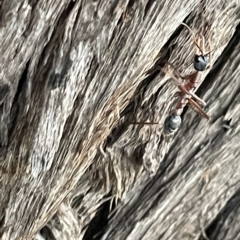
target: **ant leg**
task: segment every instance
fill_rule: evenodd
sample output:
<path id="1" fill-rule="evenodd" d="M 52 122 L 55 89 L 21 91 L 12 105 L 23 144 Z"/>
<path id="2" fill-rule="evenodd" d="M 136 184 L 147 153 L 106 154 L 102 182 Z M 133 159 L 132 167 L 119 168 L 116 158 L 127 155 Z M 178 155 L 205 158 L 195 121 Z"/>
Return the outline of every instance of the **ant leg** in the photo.
<path id="1" fill-rule="evenodd" d="M 191 92 L 190 93 L 192 97 L 193 98 L 199 102 L 202 106 L 206 106 L 206 102 L 204 101 L 195 94 L 196 93 Z"/>
<path id="2" fill-rule="evenodd" d="M 192 77 L 197 73 L 195 72 L 194 72 L 190 74 L 183 76 L 173 64 L 169 62 L 166 63 L 171 66 L 180 78 L 185 79 L 183 80 L 188 80 L 192 79 Z M 171 74 L 168 72 L 169 76 L 170 74 L 172 78 L 173 74 Z"/>
<path id="3" fill-rule="evenodd" d="M 192 98 L 199 102 L 202 106 L 205 106 L 206 105 L 205 101 L 204 101 L 200 98 L 193 92 L 192 91 L 188 91 L 185 86 L 181 84 L 182 85 L 178 85 L 179 90 L 184 93 L 190 95 L 191 97 Z"/>
<path id="4" fill-rule="evenodd" d="M 182 78 L 183 78 L 181 74 L 178 70 L 172 63 L 168 62 L 166 63 L 171 66 L 177 74 L 179 76 Z"/>
<path id="5" fill-rule="evenodd" d="M 195 98 L 199 98 L 193 93 L 189 92 L 179 79 L 175 77 L 172 73 L 163 68 L 160 68 L 161 71 L 170 76 L 170 78 L 172 78 L 174 80 L 178 87 L 180 91 L 181 92 L 182 92 L 186 94 L 190 95 Z M 184 77 L 186 77 L 185 75 Z M 201 100 L 200 101 L 201 103 Z"/>
<path id="6" fill-rule="evenodd" d="M 149 122 L 128 122 L 129 124 L 134 125 L 158 125 L 159 123 L 151 121 Z"/>
<path id="7" fill-rule="evenodd" d="M 190 95 L 191 97 L 195 99 L 201 104 L 204 106 L 206 105 L 206 103 L 194 93 L 193 92 L 189 92 L 186 88 L 181 82 L 182 81 L 178 81 L 180 80 L 176 78 L 173 74 L 162 68 L 161 69 L 164 73 L 169 75 L 176 83 L 177 84 L 180 91 L 180 94 L 183 93 Z"/>
<path id="8" fill-rule="evenodd" d="M 166 63 L 171 66 L 180 78 L 187 80 L 192 76 L 192 74 L 183 76 L 182 74 L 181 76 L 181 74 L 178 70 L 172 63 L 168 62 Z"/>
<path id="9" fill-rule="evenodd" d="M 169 77 L 175 80 L 173 81 L 175 81 L 177 85 L 182 85 L 181 81 L 178 81 L 180 80 L 176 78 L 172 73 L 167 70 L 163 68 L 160 68 L 161 71 L 165 73 L 165 74 L 171 76 Z"/>
<path id="10" fill-rule="evenodd" d="M 206 54 L 209 54 L 209 66 L 206 68 L 208 69 L 212 68 L 212 58 L 211 54 L 212 50 L 212 46 L 210 38 L 209 37 L 208 43 L 209 41 L 209 45 L 210 51 Z"/>
<path id="11" fill-rule="evenodd" d="M 206 112 L 193 100 L 192 99 L 188 99 L 188 103 L 195 108 L 195 111 L 196 109 L 198 113 L 199 113 L 204 117 L 209 120 L 210 118 Z"/>

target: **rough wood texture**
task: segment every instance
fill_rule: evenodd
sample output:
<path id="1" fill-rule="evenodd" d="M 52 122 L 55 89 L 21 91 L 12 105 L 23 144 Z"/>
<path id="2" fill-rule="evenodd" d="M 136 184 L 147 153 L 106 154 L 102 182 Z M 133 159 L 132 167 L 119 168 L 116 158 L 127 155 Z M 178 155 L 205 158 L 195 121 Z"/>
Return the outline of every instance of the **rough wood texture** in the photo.
<path id="1" fill-rule="evenodd" d="M 73 1 L 61 0 L 49 1 L 5 0 L 0 3 L 1 20 L 0 69 L 0 185 L 0 239 L 111 239 L 240 239 L 239 230 L 240 166 L 238 162 L 240 154 L 240 114 L 240 79 L 239 53 L 240 47 L 240 5 L 238 0 L 200 1 L 116 1 Z M 193 42 L 187 29 L 179 24 L 185 21 L 195 32 L 199 32 L 212 41 L 213 48 L 212 57 L 214 67 L 203 74 L 204 81 L 197 92 L 207 103 L 206 111 L 212 116 L 208 122 L 189 109 L 183 115 L 183 124 L 175 137 L 162 135 L 162 124 L 169 111 L 176 88 L 173 82 L 158 69 L 167 61 L 173 63 L 183 75 L 192 72 Z M 132 124 L 146 121 L 160 122 L 156 125 Z"/>

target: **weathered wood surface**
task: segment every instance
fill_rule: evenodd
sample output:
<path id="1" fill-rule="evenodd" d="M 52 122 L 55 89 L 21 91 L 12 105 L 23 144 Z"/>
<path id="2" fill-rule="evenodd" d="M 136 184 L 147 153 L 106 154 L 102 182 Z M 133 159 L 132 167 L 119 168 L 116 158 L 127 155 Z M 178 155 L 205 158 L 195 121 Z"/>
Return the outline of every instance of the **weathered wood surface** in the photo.
<path id="1" fill-rule="evenodd" d="M 239 164 L 240 148 L 239 125 L 240 97 L 239 66 L 240 34 L 239 30 L 240 8 L 239 1 L 164 1 L 32 1 L 15 0 L 1 2 L 1 34 L 0 125 L 0 169 L 1 173 L 0 216 L 0 239 L 92 239 L 94 234 L 99 239 L 202 239 L 239 239 Z M 204 81 L 197 93 L 208 103 L 206 109 L 212 118 L 207 122 L 190 109 L 184 114 L 181 128 L 174 138 L 162 135 L 162 126 L 177 87 L 156 69 L 166 61 L 172 62 L 184 74 L 192 71 L 192 59 L 195 50 L 188 31 L 179 24 L 184 21 L 194 30 L 211 39 L 214 50 L 212 54 L 213 70 L 204 72 Z M 134 125 L 129 123 L 149 120 L 158 121 L 159 125 Z M 107 216 L 115 206 L 116 212 L 107 223 Z"/>

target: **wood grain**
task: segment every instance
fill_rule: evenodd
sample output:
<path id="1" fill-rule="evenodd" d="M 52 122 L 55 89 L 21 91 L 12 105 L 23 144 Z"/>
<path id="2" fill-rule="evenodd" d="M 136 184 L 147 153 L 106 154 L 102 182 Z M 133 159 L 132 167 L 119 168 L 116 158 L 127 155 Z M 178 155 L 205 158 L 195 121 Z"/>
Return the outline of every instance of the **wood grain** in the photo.
<path id="1" fill-rule="evenodd" d="M 33 1 L 1 1 L 0 58 L 0 190 L 0 239 L 92 239 L 94 235 L 100 239 L 198 239 L 201 235 L 213 239 L 237 239 L 236 227 L 238 223 L 236 216 L 227 221 L 229 216 L 221 213 L 225 207 L 230 214 L 238 214 L 238 206 L 234 210 L 230 203 L 238 200 L 239 164 L 239 66 L 239 1 L 233 1 L 155 1 L 47 1 L 43 0 Z M 196 32 L 201 33 L 213 43 L 212 60 L 213 68 L 203 73 L 203 82 L 197 92 L 207 103 L 207 111 L 211 118 L 208 122 L 189 109 L 183 115 L 183 123 L 176 136 L 163 136 L 162 124 L 169 112 L 177 86 L 158 69 L 167 61 L 173 63 L 183 75 L 193 71 L 192 60 L 195 50 L 189 31 L 180 23 L 185 22 Z M 222 216 L 226 221 L 222 232 L 217 230 Z M 160 124 L 132 124 L 146 121 Z M 114 208 L 113 218 L 107 220 Z M 101 228 L 94 227 L 93 221 Z"/>

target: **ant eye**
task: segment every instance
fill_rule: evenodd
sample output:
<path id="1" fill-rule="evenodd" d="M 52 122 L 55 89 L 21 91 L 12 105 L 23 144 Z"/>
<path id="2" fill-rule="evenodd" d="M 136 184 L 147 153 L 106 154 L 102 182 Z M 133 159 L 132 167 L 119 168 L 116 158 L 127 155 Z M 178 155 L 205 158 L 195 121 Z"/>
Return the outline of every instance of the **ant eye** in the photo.
<path id="1" fill-rule="evenodd" d="M 210 56 L 206 55 L 204 56 L 203 57 L 204 61 L 207 62 L 209 61 L 209 57 Z"/>
<path id="2" fill-rule="evenodd" d="M 194 62 L 200 62 L 201 60 L 201 56 L 195 55 Z"/>

